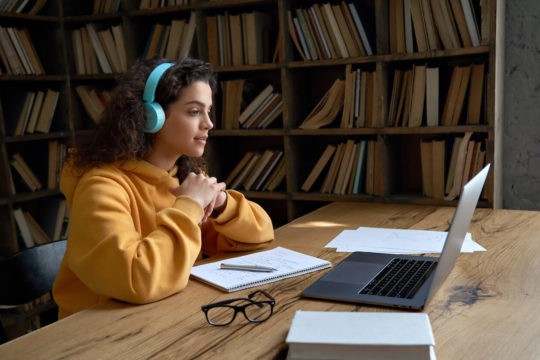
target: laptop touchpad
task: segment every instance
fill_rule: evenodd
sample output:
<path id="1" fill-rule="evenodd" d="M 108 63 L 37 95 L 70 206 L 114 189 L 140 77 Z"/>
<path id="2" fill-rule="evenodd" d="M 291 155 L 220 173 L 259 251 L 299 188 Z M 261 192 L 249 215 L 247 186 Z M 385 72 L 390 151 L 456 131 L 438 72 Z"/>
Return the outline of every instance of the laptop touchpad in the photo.
<path id="1" fill-rule="evenodd" d="M 325 277 L 321 280 L 345 283 L 360 284 L 364 284 L 370 281 L 384 266 L 384 264 L 370 263 L 359 264 L 358 262 L 351 262 L 345 261 L 324 276 Z"/>

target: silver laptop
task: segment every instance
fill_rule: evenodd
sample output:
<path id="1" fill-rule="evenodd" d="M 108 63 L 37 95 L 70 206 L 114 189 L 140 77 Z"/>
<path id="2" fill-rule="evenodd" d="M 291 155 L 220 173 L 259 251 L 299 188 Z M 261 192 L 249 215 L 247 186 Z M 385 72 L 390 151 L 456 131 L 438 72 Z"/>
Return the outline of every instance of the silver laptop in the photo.
<path id="1" fill-rule="evenodd" d="M 313 284 L 303 291 L 302 296 L 312 298 L 355 303 L 420 310 L 427 304 L 452 269 L 460 252 L 467 231 L 490 168 L 489 164 L 467 183 L 462 190 L 440 257 L 414 256 L 373 253 L 367 252 L 354 252 Z"/>

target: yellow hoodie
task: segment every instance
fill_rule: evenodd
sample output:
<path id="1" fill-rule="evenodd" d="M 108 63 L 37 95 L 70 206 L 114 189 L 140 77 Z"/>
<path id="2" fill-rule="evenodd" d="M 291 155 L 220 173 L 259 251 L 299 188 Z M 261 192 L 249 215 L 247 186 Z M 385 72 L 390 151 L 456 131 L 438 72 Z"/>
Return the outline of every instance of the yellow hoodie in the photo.
<path id="1" fill-rule="evenodd" d="M 245 198 L 241 193 L 227 189 L 227 205 L 222 213 L 199 226 L 204 212 L 202 206 L 190 197 L 184 196 L 175 197 L 168 189 L 172 186 L 178 186 L 178 180 L 175 176 L 176 170 L 168 172 L 145 161 L 130 161 L 125 163 L 95 168 L 81 174 L 68 165 L 62 170 L 61 189 L 66 197 L 70 216 L 67 249 L 53 288 L 53 296 L 59 307 L 59 318 L 64 317 L 112 298 L 138 304 L 156 301 L 178 292 L 187 285 L 191 268 L 201 252 L 211 256 L 226 251 L 238 251 L 255 249 L 273 240 L 274 236 L 271 219 L 261 207 Z"/>

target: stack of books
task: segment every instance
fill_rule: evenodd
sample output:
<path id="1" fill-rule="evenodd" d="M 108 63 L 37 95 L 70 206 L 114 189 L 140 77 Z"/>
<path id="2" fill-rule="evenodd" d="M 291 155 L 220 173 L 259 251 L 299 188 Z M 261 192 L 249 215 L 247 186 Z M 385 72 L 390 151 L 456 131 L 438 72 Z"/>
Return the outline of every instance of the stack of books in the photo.
<path id="1" fill-rule="evenodd" d="M 82 75 L 105 73 L 121 73 L 127 71 L 127 55 L 122 25 L 121 24 L 107 27 L 103 27 L 92 23 L 88 23 L 83 27 L 73 30 L 71 34 L 75 63 L 76 73 Z"/>
<path id="2" fill-rule="evenodd" d="M 297 8 L 288 12 L 289 31 L 291 38 L 303 60 L 333 59 L 374 55 L 367 32 L 356 4 L 352 2 L 341 1 L 341 3 L 332 4 L 328 3 L 320 4 L 314 4 L 307 8 Z"/>
<path id="3" fill-rule="evenodd" d="M 281 184 L 285 176 L 285 163 L 282 150 L 267 149 L 263 151 L 247 151 L 227 177 L 225 181 L 228 188 L 234 189 L 241 188 L 248 190 L 262 191 L 267 190 L 271 191 Z"/>
<path id="4" fill-rule="evenodd" d="M 195 32 L 197 23 L 197 16 L 195 11 L 191 11 L 189 19 L 175 19 L 171 20 L 170 24 L 157 23 L 153 25 L 143 55 L 144 58 L 149 59 L 155 56 L 165 57 L 172 61 L 185 58 L 189 54 L 192 47 Z"/>
<path id="5" fill-rule="evenodd" d="M 297 311 L 292 321 L 286 340 L 289 347 L 287 360 L 308 359 L 314 360 L 321 359 L 389 359 L 412 360 L 435 360 L 434 339 L 428 314 L 423 313 L 341 312 Z"/>
<path id="6" fill-rule="evenodd" d="M 5 67 L 7 75 L 44 75 L 45 71 L 30 37 L 30 34 L 26 28 L 19 29 L 14 27 L 6 27 L 0 26 L 0 59 Z"/>
<path id="7" fill-rule="evenodd" d="M 269 14 L 258 11 L 243 13 L 237 13 L 233 14 L 225 11 L 225 13 L 206 17 L 206 27 L 209 59 L 212 64 L 224 66 L 254 65 L 269 61 L 271 56 L 269 48 L 269 36 L 272 25 L 271 18 Z"/>
<path id="8" fill-rule="evenodd" d="M 388 6 L 389 10 L 389 24 L 390 52 L 395 53 L 411 53 L 416 51 L 423 52 L 434 50 L 451 49 L 479 46 L 483 40 L 479 30 L 477 18 L 470 0 L 449 0 L 437 1 L 415 0 L 390 0 Z M 485 39 L 487 39 L 487 34 L 483 34 Z"/>

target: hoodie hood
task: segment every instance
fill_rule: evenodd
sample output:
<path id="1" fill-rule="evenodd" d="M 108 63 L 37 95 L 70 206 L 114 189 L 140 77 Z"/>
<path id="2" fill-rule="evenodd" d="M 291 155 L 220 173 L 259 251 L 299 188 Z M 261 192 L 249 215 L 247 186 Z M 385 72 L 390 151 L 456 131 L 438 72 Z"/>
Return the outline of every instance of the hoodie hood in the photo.
<path id="1" fill-rule="evenodd" d="M 138 178 L 149 184 L 155 184 L 156 186 L 165 182 L 167 186 L 171 187 L 178 186 L 179 182 L 175 176 L 177 172 L 177 166 L 173 167 L 170 171 L 166 171 L 144 160 L 131 160 L 124 162 L 105 165 L 87 170 L 82 170 L 74 167 L 71 161 L 67 160 L 65 164 L 62 173 L 60 184 L 60 189 L 67 201 L 68 208 L 72 208 L 71 207 L 76 189 L 81 180 L 87 177 L 98 176 L 102 176 L 112 178 Z"/>

